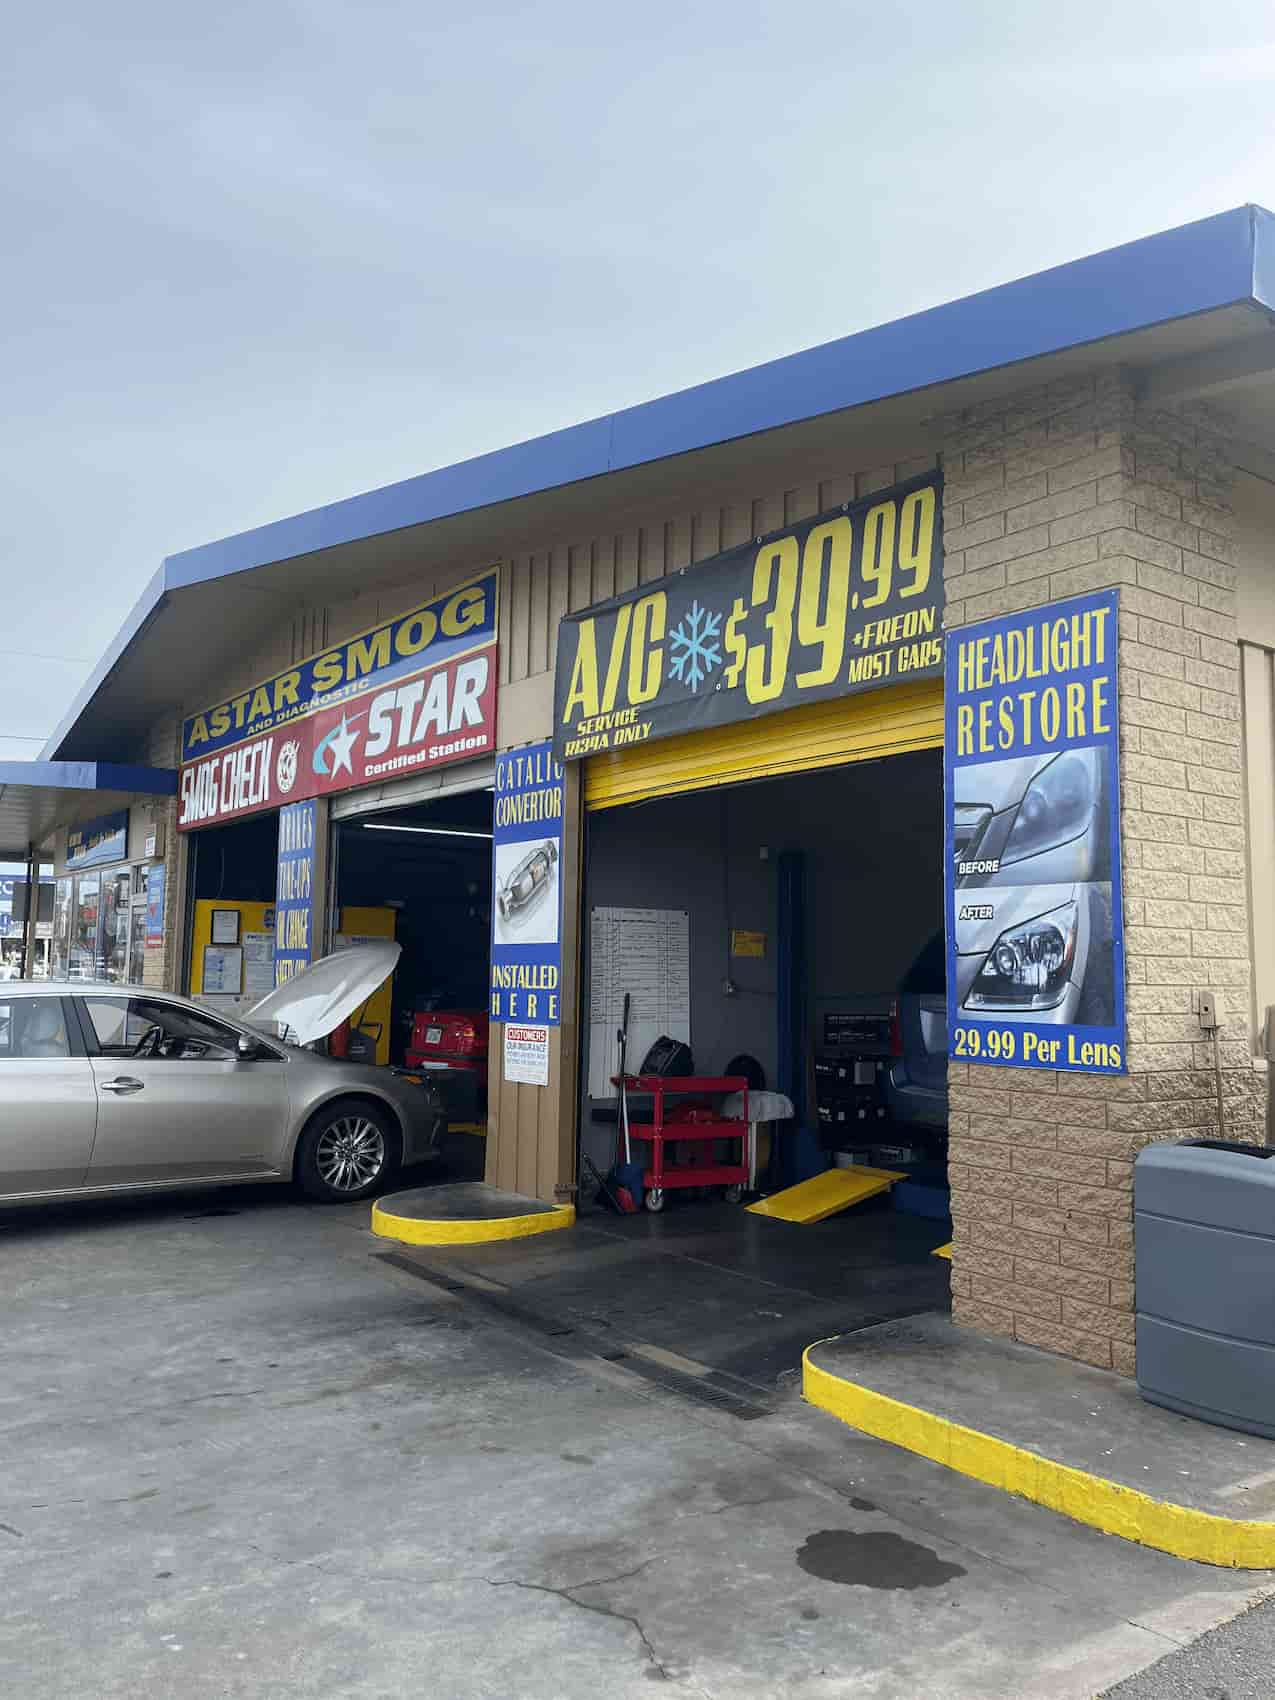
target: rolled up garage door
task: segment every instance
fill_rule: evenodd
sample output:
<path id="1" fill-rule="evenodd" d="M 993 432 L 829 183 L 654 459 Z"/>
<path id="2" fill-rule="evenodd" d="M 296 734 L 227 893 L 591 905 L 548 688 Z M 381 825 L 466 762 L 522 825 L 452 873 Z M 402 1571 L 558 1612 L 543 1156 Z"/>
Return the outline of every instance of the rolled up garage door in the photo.
<path id="1" fill-rule="evenodd" d="M 943 742 L 943 681 L 928 680 L 811 704 L 772 715 L 629 747 L 587 759 L 583 785 L 586 807 L 592 811 L 673 794 L 928 749 L 941 749 Z"/>

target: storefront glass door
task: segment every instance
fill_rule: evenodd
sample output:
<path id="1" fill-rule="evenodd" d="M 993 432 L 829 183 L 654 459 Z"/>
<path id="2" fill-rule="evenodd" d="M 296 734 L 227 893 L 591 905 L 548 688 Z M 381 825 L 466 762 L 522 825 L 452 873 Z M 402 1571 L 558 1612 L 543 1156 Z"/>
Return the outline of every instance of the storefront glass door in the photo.
<path id="1" fill-rule="evenodd" d="M 79 874 L 76 881 L 74 916 L 70 956 L 70 977 L 77 979 L 94 979 L 98 974 L 99 951 L 99 923 L 102 879 L 98 873 Z"/>
<path id="2" fill-rule="evenodd" d="M 51 949 L 51 977 L 61 980 L 68 977 L 72 935 L 73 915 L 73 879 L 64 876 L 56 881 L 54 914 Z"/>
<path id="3" fill-rule="evenodd" d="M 102 978 L 112 983 L 124 983 L 128 977 L 128 961 L 130 906 L 130 878 L 128 869 L 103 875 L 101 944 Z"/>
<path id="4" fill-rule="evenodd" d="M 144 970 L 147 923 L 147 911 L 144 902 L 133 906 L 130 917 L 130 934 L 127 982 L 134 985 L 142 985 L 144 981 Z"/>

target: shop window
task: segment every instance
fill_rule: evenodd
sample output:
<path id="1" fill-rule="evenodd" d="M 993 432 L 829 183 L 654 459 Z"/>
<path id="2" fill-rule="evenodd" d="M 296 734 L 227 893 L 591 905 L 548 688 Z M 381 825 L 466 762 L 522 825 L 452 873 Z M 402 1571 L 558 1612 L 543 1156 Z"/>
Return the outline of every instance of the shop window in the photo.
<path id="1" fill-rule="evenodd" d="M 116 984 L 141 984 L 144 972 L 146 920 L 146 883 L 148 863 L 137 863 L 57 879 L 51 931 L 52 975 L 56 978 L 103 981 Z"/>
<path id="2" fill-rule="evenodd" d="M 68 1058 L 71 1053 L 63 1000 L 53 997 L 0 1000 L 0 1059 L 7 1058 L 30 1060 L 45 1058 Z"/>

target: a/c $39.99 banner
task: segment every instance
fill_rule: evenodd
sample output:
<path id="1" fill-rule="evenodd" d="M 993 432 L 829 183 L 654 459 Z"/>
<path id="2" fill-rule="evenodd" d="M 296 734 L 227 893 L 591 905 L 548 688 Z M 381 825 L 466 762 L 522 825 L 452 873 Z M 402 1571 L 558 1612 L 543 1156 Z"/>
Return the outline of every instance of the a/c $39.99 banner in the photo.
<path id="1" fill-rule="evenodd" d="M 983 1064 L 1118 1073 L 1126 1068 L 1116 689 L 1118 594 L 1108 591 L 957 629 L 946 636 L 945 739 L 947 1006 L 950 1058 Z"/>

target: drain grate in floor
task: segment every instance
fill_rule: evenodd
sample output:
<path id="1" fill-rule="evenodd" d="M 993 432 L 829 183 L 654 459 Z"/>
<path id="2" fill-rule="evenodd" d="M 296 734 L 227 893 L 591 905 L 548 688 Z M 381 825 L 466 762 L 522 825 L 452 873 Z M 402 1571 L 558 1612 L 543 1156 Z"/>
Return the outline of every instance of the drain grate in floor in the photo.
<path id="1" fill-rule="evenodd" d="M 626 1368 L 640 1377 L 693 1402 L 730 1414 L 741 1420 L 754 1420 L 773 1414 L 768 1407 L 737 1392 L 714 1373 L 706 1377 L 689 1375 L 633 1355 L 625 1355 Z"/>

